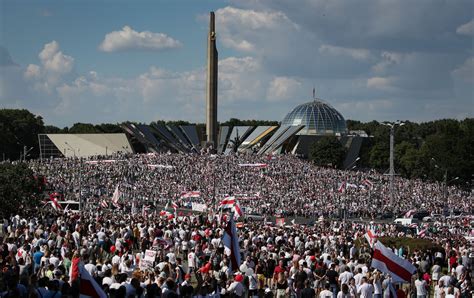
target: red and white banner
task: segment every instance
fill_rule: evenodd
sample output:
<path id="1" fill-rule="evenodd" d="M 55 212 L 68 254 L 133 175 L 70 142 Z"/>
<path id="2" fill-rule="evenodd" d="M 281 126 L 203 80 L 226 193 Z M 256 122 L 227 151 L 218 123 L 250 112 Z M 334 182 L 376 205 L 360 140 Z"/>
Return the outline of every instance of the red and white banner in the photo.
<path id="1" fill-rule="evenodd" d="M 232 206 L 232 210 L 234 213 L 234 219 L 238 219 L 238 218 L 243 216 L 244 215 L 243 211 L 240 206 L 238 202 L 239 201 L 235 201 L 233 208 Z"/>
<path id="2" fill-rule="evenodd" d="M 79 279 L 79 297 L 107 298 L 106 294 L 100 286 L 90 274 L 84 267 L 79 258 L 73 259 L 70 273 L 71 281 L 72 282 L 77 279 Z"/>
<path id="3" fill-rule="evenodd" d="M 407 211 L 404 217 L 407 218 L 412 218 L 415 213 L 416 213 L 416 209 L 412 209 L 412 210 Z"/>
<path id="4" fill-rule="evenodd" d="M 375 232 L 370 229 L 368 229 L 367 233 L 364 235 L 367 240 L 368 241 L 371 248 L 372 248 L 377 240 L 376 235 L 375 237 Z"/>
<path id="5" fill-rule="evenodd" d="M 231 217 L 225 229 L 225 232 L 223 238 L 223 243 L 225 248 L 225 252 L 229 257 L 231 261 L 230 265 L 232 270 L 235 271 L 239 270 L 240 264 L 241 264 L 240 253 L 239 241 L 236 226 L 233 218 Z"/>
<path id="6" fill-rule="evenodd" d="M 58 211 L 62 210 L 62 206 L 59 204 L 56 196 L 54 192 L 53 194 L 50 194 L 50 201 L 52 206 L 54 210 Z"/>
<path id="7" fill-rule="evenodd" d="M 182 192 L 180 196 L 182 198 L 197 198 L 201 196 L 201 195 L 200 191 L 189 191 L 185 192 Z"/>
<path id="8" fill-rule="evenodd" d="M 390 274 L 394 283 L 401 282 L 411 282 L 411 277 L 416 271 L 415 266 L 407 260 L 403 259 L 398 256 L 390 249 L 386 247 L 378 240 L 373 246 L 372 267 L 377 269 L 384 273 Z"/>
<path id="9" fill-rule="evenodd" d="M 120 198 L 120 196 L 119 185 L 117 185 L 114 192 L 112 198 L 112 203 L 113 201 L 114 205 L 119 203 L 118 202 Z"/>
<path id="10" fill-rule="evenodd" d="M 235 197 L 227 197 L 220 202 L 219 207 L 219 208 L 224 209 L 229 209 L 233 208 L 233 207 L 235 203 L 236 202 Z"/>

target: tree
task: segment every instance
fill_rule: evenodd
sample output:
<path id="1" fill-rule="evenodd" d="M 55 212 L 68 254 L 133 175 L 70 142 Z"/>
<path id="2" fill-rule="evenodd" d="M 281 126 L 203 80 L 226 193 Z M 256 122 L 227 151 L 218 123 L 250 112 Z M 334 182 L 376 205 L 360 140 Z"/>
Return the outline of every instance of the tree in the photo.
<path id="1" fill-rule="evenodd" d="M 97 127 L 92 124 L 88 123 L 76 123 L 70 128 L 69 129 L 68 133 L 79 134 L 84 134 L 97 133 L 101 133 L 101 132 Z"/>
<path id="2" fill-rule="evenodd" d="M 0 217 L 7 217 L 13 214 L 17 214 L 20 210 L 22 211 L 39 204 L 38 196 L 39 190 L 37 180 L 34 178 L 32 170 L 28 168 L 25 163 L 14 164 L 8 163 L 1 163 L 0 166 L 0 186 L 0 199 L 1 197 Z"/>
<path id="3" fill-rule="evenodd" d="M 330 136 L 326 136 L 315 142 L 311 146 L 309 152 L 309 158 L 317 165 L 322 166 L 341 167 L 345 157 L 346 151 L 342 144 L 336 137 Z"/>
<path id="4" fill-rule="evenodd" d="M 17 109 L 0 109 L 0 149 L 6 159 L 15 160 L 20 159 L 20 153 L 23 152 L 25 145 L 27 149 L 34 148 L 29 154 L 29 156 L 34 157 L 38 156 L 38 134 L 44 132 L 44 124 L 41 116 L 37 116 L 24 109 L 21 110 Z"/>

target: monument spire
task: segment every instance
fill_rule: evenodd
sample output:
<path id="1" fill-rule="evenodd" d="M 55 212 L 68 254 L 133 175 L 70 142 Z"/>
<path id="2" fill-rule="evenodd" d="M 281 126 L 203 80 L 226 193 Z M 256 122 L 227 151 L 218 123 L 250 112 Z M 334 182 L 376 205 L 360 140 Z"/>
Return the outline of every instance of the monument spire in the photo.
<path id="1" fill-rule="evenodd" d="M 207 65 L 207 84 L 206 89 L 207 89 L 206 112 L 206 140 L 208 145 L 212 145 L 215 151 L 217 148 L 217 136 L 218 132 L 217 115 L 217 103 L 218 95 L 217 97 L 218 85 L 218 53 L 216 47 L 215 18 L 214 12 L 210 12 L 210 18 L 208 40 Z"/>

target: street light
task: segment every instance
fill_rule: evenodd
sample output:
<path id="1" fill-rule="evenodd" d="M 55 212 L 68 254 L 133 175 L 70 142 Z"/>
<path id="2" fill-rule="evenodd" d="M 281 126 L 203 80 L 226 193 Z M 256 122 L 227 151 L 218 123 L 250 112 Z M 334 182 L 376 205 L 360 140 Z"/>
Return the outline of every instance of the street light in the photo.
<path id="1" fill-rule="evenodd" d="M 447 167 L 445 167 L 441 168 L 437 163 L 438 163 L 436 159 L 433 156 L 431 159 L 434 163 L 434 167 L 443 171 L 444 172 L 443 183 L 443 198 L 446 202 L 447 196 L 447 188 L 448 184 L 459 179 L 459 177 L 456 177 L 448 181 L 447 179 L 448 177 L 448 171 Z M 451 210 L 451 214 L 452 216 L 454 209 L 453 211 L 453 207 Z"/>
<path id="2" fill-rule="evenodd" d="M 28 150 L 26 145 L 24 146 L 23 147 L 23 161 L 26 161 L 26 157 L 28 156 L 29 152 L 34 149 L 34 147 L 30 147 Z"/>
<path id="3" fill-rule="evenodd" d="M 393 182 L 395 174 L 394 165 L 394 134 L 395 128 L 398 124 L 399 127 L 404 125 L 405 123 L 403 122 L 398 121 L 394 122 L 385 122 L 381 123 L 382 125 L 389 126 L 390 128 L 390 168 L 389 172 L 390 180 L 390 206 L 394 207 L 393 206 L 394 200 L 394 195 Z"/>

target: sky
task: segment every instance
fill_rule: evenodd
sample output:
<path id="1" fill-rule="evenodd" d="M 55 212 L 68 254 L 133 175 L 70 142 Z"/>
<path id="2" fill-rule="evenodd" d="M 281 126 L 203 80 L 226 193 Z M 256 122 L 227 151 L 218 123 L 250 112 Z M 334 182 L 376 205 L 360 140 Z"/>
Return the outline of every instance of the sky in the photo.
<path id="1" fill-rule="evenodd" d="M 474 116 L 474 0 L 358 0 L 324 0 L 152 1 L 72 1 L 42 1 L 0 0 L 0 108 L 25 108 L 43 117 L 46 124 L 62 127 L 78 122 L 95 123 L 118 123 L 124 121 L 149 122 L 157 120 L 182 120 L 203 123 L 205 118 L 206 55 L 209 11 L 216 11 L 217 45 L 219 56 L 218 119 L 224 121 L 233 118 L 281 121 L 295 106 L 312 100 L 312 89 L 316 88 L 316 95 L 340 111 L 346 119 L 365 121 L 385 121 L 406 120 L 421 122 L 445 118 L 463 119 Z"/>

